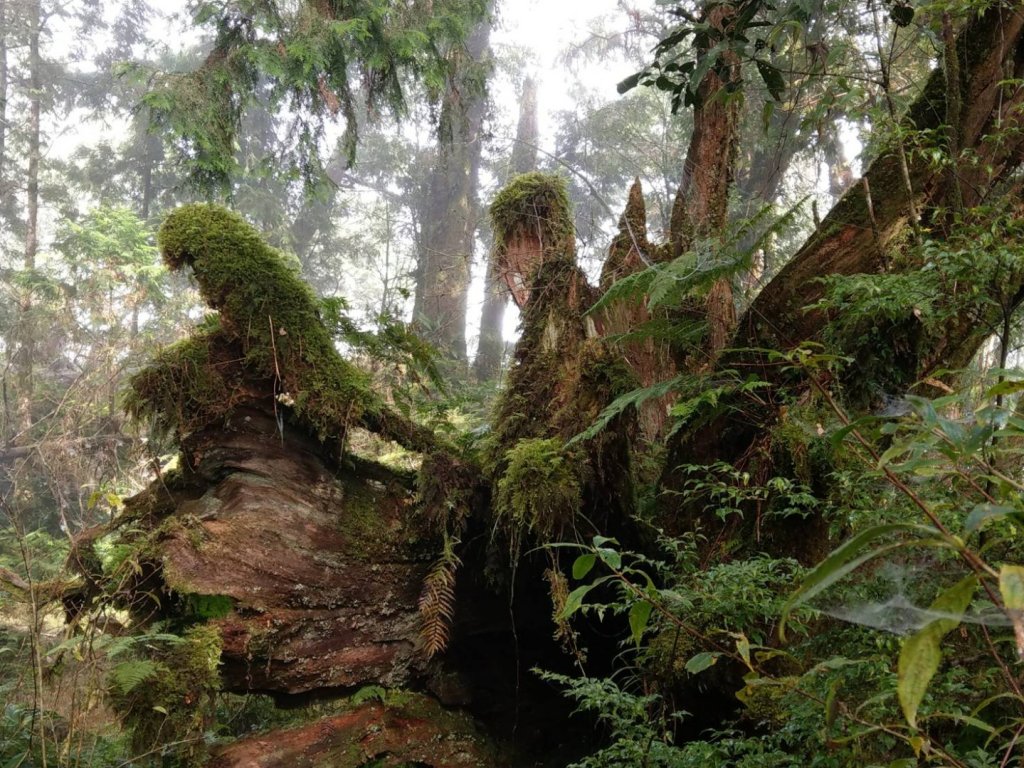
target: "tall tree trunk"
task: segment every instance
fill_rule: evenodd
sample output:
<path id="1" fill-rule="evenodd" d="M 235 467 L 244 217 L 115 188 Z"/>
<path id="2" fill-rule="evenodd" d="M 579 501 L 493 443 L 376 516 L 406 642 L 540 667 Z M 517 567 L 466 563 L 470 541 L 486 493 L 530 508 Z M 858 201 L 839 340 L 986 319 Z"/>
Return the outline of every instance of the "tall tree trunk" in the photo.
<path id="1" fill-rule="evenodd" d="M 6 0 L 0 0 L 0 195 L 7 195 L 6 180 L 6 164 L 7 108 L 9 77 L 7 55 L 7 5 Z"/>
<path id="2" fill-rule="evenodd" d="M 508 290 L 498 271 L 493 251 L 489 254 L 483 305 L 481 316 L 479 344 L 474 366 L 475 375 L 480 382 L 495 379 L 500 370 L 504 344 L 502 333 L 502 323 L 508 300 Z M 539 134 L 537 120 L 537 85 L 533 78 L 528 77 L 524 80 L 520 104 L 519 120 L 510 165 L 512 176 L 536 169 L 537 143 Z"/>
<path id="3" fill-rule="evenodd" d="M 820 334 L 827 319 L 823 312 L 804 310 L 819 300 L 826 289 L 819 277 L 832 274 L 878 273 L 884 266 L 884 248 L 904 231 L 909 211 L 897 152 L 889 151 L 874 161 L 861 182 L 848 190 L 790 262 L 759 295 L 743 319 L 737 343 L 741 346 L 786 349 Z M 978 156 L 970 171 L 963 168 L 959 184 L 965 208 L 979 205 L 992 188 L 1017 168 L 1024 153 L 1024 141 L 1015 130 L 1020 127 L 1024 89 L 1006 90 L 1003 84 L 1009 74 L 1015 78 L 1024 74 L 1024 51 L 1017 49 L 1024 26 L 1024 13 L 1005 13 L 997 6 L 963 29 L 957 40 L 963 109 L 957 132 L 961 150 L 974 152 Z M 948 172 L 938 171 L 920 154 L 914 156 L 908 169 L 916 210 L 948 206 L 954 193 Z M 947 88 L 944 70 L 934 70 L 923 92 L 902 120 L 905 126 L 921 131 L 941 129 L 947 116 Z M 972 333 L 960 353 L 950 356 L 948 348 L 941 355 L 944 364 L 961 365 L 977 346 Z M 996 133 L 998 126 L 1004 141 L 986 141 L 984 137 Z"/>
<path id="4" fill-rule="evenodd" d="M 23 261 L 23 268 L 27 273 L 36 270 L 38 249 L 39 171 L 41 152 L 41 99 L 42 89 L 40 43 L 41 11 L 39 0 L 33 0 L 28 5 L 30 90 L 29 95 L 28 152 L 25 243 Z M 32 425 L 32 405 L 34 390 L 33 374 L 36 337 L 31 289 L 25 289 L 19 305 L 19 348 L 16 361 L 16 370 L 18 394 L 18 431 L 24 435 Z"/>
<path id="5" fill-rule="evenodd" d="M 725 78 L 712 67 L 698 86 L 694 114 L 694 128 L 684 166 L 681 183 L 675 200 L 670 227 L 672 256 L 676 257 L 702 241 L 717 243 L 724 233 L 727 221 L 729 187 L 733 176 L 739 120 L 739 100 L 727 91 L 740 81 L 740 63 L 737 55 L 730 50 L 721 54 Z M 709 327 L 709 336 L 706 347 L 709 362 L 713 362 L 730 339 L 736 323 L 732 284 L 729 278 L 725 276 L 714 283 L 706 298 L 706 310 Z M 707 14 L 707 22 L 724 35 L 726 26 L 735 12 L 733 5 L 723 4 L 712 8 Z"/>
<path id="6" fill-rule="evenodd" d="M 154 185 L 153 178 L 155 167 L 159 159 L 162 146 L 160 139 L 146 130 L 147 120 L 145 124 L 140 125 L 140 130 L 145 131 L 142 136 L 143 150 L 142 184 L 140 210 L 140 217 L 145 221 L 149 220 L 156 192 Z"/>
<path id="7" fill-rule="evenodd" d="M 491 16 L 490 12 L 476 26 L 467 40 L 465 48 L 452 54 L 451 72 L 441 108 L 436 165 L 431 176 L 423 209 L 423 235 L 417 272 L 414 318 L 423 327 L 423 335 L 439 347 L 444 355 L 458 361 L 466 361 L 465 324 L 470 271 L 478 214 L 477 192 L 482 129 L 486 100 L 486 75 L 489 70 L 489 41 Z"/>

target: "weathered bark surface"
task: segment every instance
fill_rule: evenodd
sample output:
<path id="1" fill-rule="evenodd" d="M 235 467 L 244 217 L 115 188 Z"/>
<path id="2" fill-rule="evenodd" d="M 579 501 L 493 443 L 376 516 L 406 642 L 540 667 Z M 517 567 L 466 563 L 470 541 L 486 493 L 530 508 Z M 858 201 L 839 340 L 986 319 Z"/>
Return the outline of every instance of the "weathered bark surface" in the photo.
<path id="1" fill-rule="evenodd" d="M 375 684 L 397 687 L 408 684 L 417 665 L 418 596 L 435 544 L 422 538 L 411 492 L 397 481 L 370 480 L 352 470 L 330 468 L 313 442 L 298 435 L 279 436 L 272 414 L 240 408 L 228 428 L 213 428 L 187 440 L 183 455 L 210 487 L 200 498 L 179 504 L 173 513 L 182 525 L 171 526 L 160 542 L 163 582 L 178 595 L 230 596 L 234 607 L 228 616 L 215 620 L 224 640 L 223 667 L 225 686 L 234 691 L 260 690 L 287 693 Z"/>
<path id="2" fill-rule="evenodd" d="M 617 281 L 643 270 L 663 256 L 665 249 L 655 247 L 648 241 L 646 207 L 640 182 L 637 178 L 630 189 L 625 209 L 619 221 L 619 232 L 613 240 L 603 267 L 600 282 L 601 291 L 606 291 Z M 649 337 L 616 342 L 614 346 L 636 376 L 640 386 L 646 387 L 671 378 L 677 371 L 667 342 Z M 596 318 L 602 335 L 611 337 L 636 331 L 652 319 L 651 313 L 645 305 L 633 298 L 610 303 Z M 645 440 L 654 444 L 663 434 L 668 420 L 668 409 L 674 399 L 672 393 L 661 397 L 649 399 L 640 406 L 638 417 L 640 432 Z"/>
<path id="3" fill-rule="evenodd" d="M 680 186 L 674 202 L 670 230 L 672 258 L 676 258 L 702 240 L 718 241 L 724 233 L 727 221 L 729 188 L 732 181 L 739 124 L 739 101 L 729 91 L 740 80 L 740 62 L 735 52 L 728 50 L 720 54 L 724 78 L 713 67 L 698 85 L 694 113 L 694 127 L 683 170 Z M 713 362 L 728 342 L 735 327 L 736 319 L 732 285 L 728 276 L 715 280 L 708 293 L 705 304 L 708 326 L 706 350 L 709 362 Z M 735 8 L 727 3 L 713 7 L 708 13 L 707 22 L 722 34 L 735 14 Z"/>
<path id="4" fill-rule="evenodd" d="M 788 265 L 760 293 L 739 324 L 732 346 L 744 351 L 728 354 L 719 366 L 757 374 L 770 382 L 784 384 L 783 366 L 773 364 L 760 349 L 788 350 L 807 340 L 819 338 L 829 320 L 824 312 L 804 309 L 822 297 L 825 290 L 820 278 L 830 275 L 877 274 L 890 270 L 885 249 L 908 228 L 911 206 L 901 174 L 899 154 L 893 150 L 874 160 L 862 181 L 850 188 Z M 977 206 L 1017 168 L 1024 155 L 1024 139 L 1019 130 L 1024 88 L 1000 86 L 1010 71 L 1018 77 L 1024 70 L 1024 15 L 1019 8 L 994 7 L 965 27 L 958 40 L 964 108 L 960 133 L 963 149 L 982 156 L 981 169 L 988 165 L 993 172 L 963 184 L 966 206 Z M 706 464 L 721 459 L 745 468 L 758 464 L 771 466 L 769 429 L 779 422 L 779 406 L 763 400 L 735 404 L 711 423 L 679 432 L 671 443 L 663 484 L 678 491 L 685 482 L 673 468 L 686 463 Z M 746 524 L 750 538 L 758 547 L 790 554 L 810 562 L 818 561 L 828 548 L 828 527 L 821 518 L 783 522 L 764 531 L 751 521 L 723 523 L 682 500 L 667 516 L 673 530 L 701 528 L 713 543 L 738 540 L 737 527 Z M 936 368 L 965 366 L 990 332 L 991 324 L 960 314 L 933 336 L 937 343 L 920 345 L 900 361 L 910 382 Z M 948 203 L 949 174 L 931 167 L 920 152 L 911 156 L 910 175 L 917 211 L 931 211 Z M 937 69 L 904 120 L 918 129 L 939 129 L 946 118 L 944 73 Z M 1015 306 L 1024 298 L 1024 276 L 1016 276 L 1022 282 L 1010 292 Z M 985 140 L 993 132 L 1003 137 L 1000 141 Z M 870 191 L 873 206 L 866 205 L 865 190 Z M 935 222 L 936 234 L 941 236 L 941 222 Z M 894 333 L 887 341 L 901 343 Z"/>
<path id="5" fill-rule="evenodd" d="M 884 271 L 886 247 L 906 228 L 911 202 L 904 191 L 897 152 L 889 152 L 874 160 L 862 183 L 852 186 L 781 273 L 763 289 L 741 321 L 736 346 L 787 349 L 819 335 L 828 319 L 824 313 L 803 311 L 822 297 L 825 289 L 819 277 Z M 963 107 L 959 135 L 961 148 L 980 159 L 976 166 L 961 173 L 964 206 L 976 206 L 1021 162 L 1024 140 L 1019 130 L 1024 89 L 1018 86 L 1009 90 L 1001 82 L 1024 74 L 1024 14 L 1019 7 L 994 6 L 962 31 L 958 40 Z M 931 166 L 922 152 L 911 156 L 909 170 L 917 211 L 949 204 L 949 174 Z M 938 68 L 904 120 L 918 130 L 939 129 L 947 118 L 945 74 Z M 962 332 L 942 351 L 941 364 L 954 367 L 967 361 L 984 337 L 978 333 Z M 924 356 L 921 367 L 925 369 L 941 361 Z M 998 133 L 1003 139 L 986 142 L 985 137 Z M 867 206 L 866 191 L 871 195 L 872 207 Z"/>
<path id="6" fill-rule="evenodd" d="M 431 701 L 414 697 L 404 697 L 410 700 L 400 705 L 371 704 L 300 727 L 242 739 L 216 753 L 209 764 L 210 768 L 277 768 L 283 766 L 302 766 L 306 768 L 357 768 L 368 765 L 399 768 L 412 765 L 428 768 L 488 768 L 504 764 L 486 746 L 484 740 L 464 718 L 445 711 Z"/>

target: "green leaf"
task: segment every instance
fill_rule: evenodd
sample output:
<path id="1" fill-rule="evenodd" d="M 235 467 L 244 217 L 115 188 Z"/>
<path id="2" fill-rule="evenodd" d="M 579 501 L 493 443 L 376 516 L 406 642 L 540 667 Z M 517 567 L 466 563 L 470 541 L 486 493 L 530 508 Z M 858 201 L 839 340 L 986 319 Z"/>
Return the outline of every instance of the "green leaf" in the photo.
<path id="1" fill-rule="evenodd" d="M 629 622 L 632 638 L 635 644 L 639 646 L 641 642 L 643 634 L 647 627 L 652 610 L 652 604 L 644 599 L 633 604 L 630 609 L 629 616 Z"/>
<path id="2" fill-rule="evenodd" d="M 690 674 L 695 675 L 709 668 L 715 664 L 721 654 L 717 652 L 703 652 L 695 655 L 686 662 L 684 668 Z"/>
<path id="3" fill-rule="evenodd" d="M 909 5 L 898 3 L 893 5 L 890 11 L 890 17 L 897 27 L 907 27 L 912 23 L 914 16 L 914 8 Z"/>
<path id="4" fill-rule="evenodd" d="M 1008 611 L 1024 611 L 1024 566 L 1005 565 L 1000 568 L 999 583 L 1001 596 Z"/>
<path id="5" fill-rule="evenodd" d="M 591 589 L 593 585 L 585 585 L 575 589 L 567 596 L 565 604 L 559 614 L 559 619 L 566 619 L 570 617 L 582 608 L 584 598 Z"/>
<path id="6" fill-rule="evenodd" d="M 976 505 L 969 514 L 965 522 L 965 531 L 970 534 L 982 527 L 992 519 L 1015 515 L 1019 512 L 1014 507 L 985 503 L 981 503 Z"/>
<path id="7" fill-rule="evenodd" d="M 109 676 L 110 685 L 122 695 L 129 693 L 156 673 L 158 668 L 152 660 L 132 660 L 119 663 L 111 669 Z"/>
<path id="8" fill-rule="evenodd" d="M 1010 395 L 1015 394 L 1024 390 L 1024 381 L 1020 380 L 1011 380 L 1007 379 L 994 385 L 985 391 L 984 397 L 987 399 L 993 399 L 1000 395 Z"/>
<path id="9" fill-rule="evenodd" d="M 769 63 L 759 59 L 756 62 L 757 68 L 772 98 L 776 101 L 781 101 L 783 97 L 786 86 L 785 80 L 780 70 Z"/>
<path id="10" fill-rule="evenodd" d="M 620 570 L 621 568 L 622 562 L 620 553 L 612 549 L 602 547 L 597 549 L 597 554 L 604 563 L 614 570 Z"/>
<path id="11" fill-rule="evenodd" d="M 682 382 L 682 377 L 678 376 L 649 386 L 633 390 L 618 397 L 605 407 L 591 426 L 568 441 L 566 447 L 574 445 L 579 442 L 593 438 L 606 427 L 617 416 L 631 407 L 637 408 L 649 399 L 662 397 L 675 389 Z"/>
<path id="12" fill-rule="evenodd" d="M 917 712 L 929 684 L 941 662 L 941 640 L 960 623 L 960 618 L 970 603 L 979 583 L 973 573 L 943 592 L 933 602 L 930 610 L 957 618 L 942 618 L 931 622 L 905 641 L 899 655 L 897 691 L 901 707 L 908 723 L 913 727 L 917 728 Z"/>
<path id="13" fill-rule="evenodd" d="M 584 578 L 591 570 L 596 562 L 596 555 L 587 553 L 580 556 L 576 559 L 572 567 L 572 572 L 573 578 L 578 580 Z"/>
<path id="14" fill-rule="evenodd" d="M 616 87 L 619 94 L 624 94 L 637 86 L 641 77 L 645 72 L 644 70 L 633 74 L 618 83 Z"/>
<path id="15" fill-rule="evenodd" d="M 722 54 L 728 47 L 724 42 L 716 45 L 699 58 L 690 80 L 688 90 L 689 94 L 696 94 L 697 90 L 708 71 L 714 66 Z"/>

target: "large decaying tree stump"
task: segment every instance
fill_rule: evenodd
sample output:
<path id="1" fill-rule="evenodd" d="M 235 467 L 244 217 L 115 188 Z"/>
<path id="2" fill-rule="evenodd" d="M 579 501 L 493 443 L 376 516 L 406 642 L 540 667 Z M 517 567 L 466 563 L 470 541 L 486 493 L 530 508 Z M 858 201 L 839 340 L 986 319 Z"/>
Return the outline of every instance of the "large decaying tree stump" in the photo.
<path id="1" fill-rule="evenodd" d="M 221 686 L 226 690 L 271 692 L 280 697 L 347 693 L 367 684 L 421 691 L 429 695 L 355 707 L 308 726 L 240 741 L 217 754 L 215 765 L 390 765 L 464 766 L 498 764 L 468 720 L 437 705 L 466 705 L 480 713 L 504 699 L 472 696 L 467 659 L 510 670 L 518 697 L 517 663 L 528 667 L 537 650 L 493 639 L 550 637 L 554 624 L 517 633 L 519 616 L 538 624 L 540 603 L 509 607 L 513 591 L 519 601 L 548 597 L 548 588 L 523 591 L 515 580 L 546 578 L 556 605 L 566 586 L 547 543 L 605 532 L 630 539 L 637 440 L 662 433 L 665 412 L 624 410 L 587 439 L 577 438 L 615 398 L 682 362 L 648 346 L 629 346 L 608 338 L 647 318 L 622 307 L 593 315 L 588 310 L 616 278 L 667 257 L 695 223 L 660 247 L 647 242 L 642 195 L 635 187 L 600 290 L 590 285 L 575 262 L 574 233 L 562 181 L 530 173 L 515 180 L 495 201 L 496 262 L 523 311 L 523 331 L 480 463 L 453 450 L 381 401 L 365 375 L 340 356 L 319 314 L 317 300 L 284 260 L 238 217 L 214 206 L 186 206 L 170 215 L 159 236 L 164 258 L 173 269 L 190 268 L 207 303 L 218 313 L 185 341 L 166 350 L 133 379 L 126 403 L 132 416 L 175 438 L 181 450 L 177 468 L 163 472 L 114 525 L 111 535 L 135 550 L 135 569 L 116 597 L 141 622 L 154 617 L 217 629 Z M 819 336 L 828 317 L 802 309 L 822 295 L 817 276 L 888 270 L 882 248 L 906 225 L 908 207 L 937 206 L 949 195 L 948 175 L 912 165 L 913 202 L 898 184 L 892 155 L 884 153 L 747 313 L 737 332 L 736 346 L 787 348 Z M 1022 90 L 1000 93 L 1006 72 L 1022 70 L 1021 15 L 995 8 L 967 26 L 959 46 L 964 105 L 959 146 L 982 155 L 992 172 L 969 187 L 1011 183 L 1022 153 L 1020 140 L 985 141 L 994 123 L 1018 120 Z M 778 416 L 777 410 L 747 421 L 735 411 L 698 432 L 683 430 L 672 439 L 663 477 L 672 488 L 674 468 L 687 462 L 743 461 Z M 351 448 L 354 429 L 367 430 L 425 457 L 419 484 L 409 475 L 358 456 Z M 982 341 L 977 327 L 962 323 L 948 327 L 943 348 L 922 348 L 912 367 L 919 373 L 943 362 L 959 362 Z M 919 129 L 944 120 L 943 95 L 935 77 L 909 115 Z M 788 385 L 760 357 L 720 351 L 716 335 L 710 366 L 751 365 L 779 388 Z M 709 523 L 688 514 L 684 494 L 661 497 L 659 514 L 675 528 Z M 83 538 L 74 556 L 94 593 L 102 578 Z M 433 622 L 455 621 L 450 654 L 443 626 L 425 648 L 422 634 L 425 603 Z M 94 595 L 87 588 L 66 601 L 72 614 Z M 560 640 L 571 646 L 575 635 L 559 625 Z M 874 208 L 857 197 L 872 189 Z"/>
<path id="2" fill-rule="evenodd" d="M 389 407 L 373 392 L 368 377 L 341 357 L 319 314 L 317 300 L 286 261 L 237 216 L 215 206 L 195 205 L 175 210 L 159 232 L 162 255 L 172 268 L 190 267 L 205 301 L 219 312 L 186 340 L 167 349 L 132 379 L 125 403 L 130 414 L 177 440 L 180 450 L 176 468 L 162 472 L 149 489 L 126 503 L 126 512 L 113 526 L 118 543 L 133 550 L 135 569 L 116 597 L 141 624 L 155 618 L 186 626 L 200 622 L 218 630 L 220 686 L 227 691 L 272 693 L 278 696 L 353 691 L 367 685 L 438 690 L 447 702 L 440 664 L 421 652 L 419 603 L 422 584 L 441 547 L 437 533 L 416 504 L 415 478 L 356 455 L 349 446 L 354 429 L 369 431 L 415 452 L 448 450 L 439 440 Z M 268 742 L 252 741 L 219 755 L 217 765 L 289 765 L 299 758 L 311 765 L 360 765 L 387 754 L 386 764 L 495 765 L 468 721 L 427 701 L 414 707 L 405 700 L 361 708 Z M 189 738 L 193 733 L 174 733 L 170 723 L 204 724 L 202 719 L 180 717 L 179 709 L 197 706 L 199 694 L 191 691 L 175 700 L 154 702 L 148 694 L 119 697 L 129 722 L 167 717 L 167 723 L 149 730 Z M 75 557 L 95 585 L 103 580 L 86 553 L 90 541 L 82 540 Z M 80 609 L 81 594 L 67 604 Z"/>

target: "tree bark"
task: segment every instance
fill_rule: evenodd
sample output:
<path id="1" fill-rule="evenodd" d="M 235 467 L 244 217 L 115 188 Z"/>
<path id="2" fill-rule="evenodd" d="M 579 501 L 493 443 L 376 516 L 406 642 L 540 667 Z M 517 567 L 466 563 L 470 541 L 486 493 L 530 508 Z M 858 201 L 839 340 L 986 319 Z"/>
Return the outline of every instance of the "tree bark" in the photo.
<path id="1" fill-rule="evenodd" d="M 486 102 L 486 74 L 489 69 L 489 42 L 491 15 L 489 11 L 472 31 L 464 48 L 453 54 L 450 75 L 441 107 L 436 164 L 429 181 L 422 217 L 423 232 L 419 257 L 413 319 L 422 326 L 422 332 L 445 356 L 464 362 L 467 357 L 465 331 L 468 287 L 478 215 L 477 189 L 482 138 L 481 134 Z"/>
<path id="2" fill-rule="evenodd" d="M 784 269 L 760 293 L 741 321 L 736 346 L 785 349 L 819 336 L 827 320 L 825 312 L 804 310 L 822 297 L 825 289 L 818 277 L 880 272 L 885 268 L 885 248 L 906 226 L 910 206 L 903 189 L 898 153 L 889 150 L 874 161 L 865 175 L 866 183 L 852 186 Z M 1001 84 L 1009 73 L 1019 78 L 1024 70 L 1024 50 L 1021 45 L 1024 14 L 996 5 L 966 27 L 958 37 L 963 105 L 959 135 L 961 149 L 978 155 L 977 167 L 963 170 L 960 181 L 965 208 L 979 205 L 990 191 L 1019 166 L 1024 148 L 1024 138 L 1013 130 L 1022 123 L 1020 107 L 1024 102 L 1024 89 L 1016 88 L 1009 95 Z M 909 170 L 917 210 L 949 205 L 951 189 L 949 174 L 935 170 L 921 152 L 912 156 Z M 906 125 L 922 131 L 941 127 L 947 117 L 945 73 L 938 68 L 905 118 Z M 963 365 L 981 340 L 976 333 L 970 333 L 943 352 L 943 365 Z M 998 131 L 1006 139 L 990 143 L 983 138 Z M 921 365 L 925 370 L 939 361 L 929 361 L 926 356 Z M 872 205 L 867 205 L 866 190 L 870 192 Z"/>
<path id="3" fill-rule="evenodd" d="M 681 183 L 675 199 L 670 226 L 671 252 L 673 259 L 702 242 L 719 243 L 727 225 L 729 187 L 733 178 L 739 120 L 739 102 L 733 91 L 740 81 L 740 62 L 735 52 L 728 50 L 721 54 L 721 73 L 712 67 L 698 86 L 694 111 L 694 127 L 684 166 Z M 707 364 L 713 363 L 730 339 L 735 325 L 735 309 L 731 279 L 724 277 L 715 281 L 706 298 L 705 305 L 709 332 L 706 346 Z M 736 9 L 731 4 L 714 6 L 708 13 L 708 23 L 723 34 Z"/>
<path id="4" fill-rule="evenodd" d="M 783 388 L 807 386 L 804 380 L 793 382 L 766 350 L 783 352 L 820 337 L 830 319 L 824 311 L 805 309 L 825 295 L 821 279 L 829 275 L 880 274 L 890 269 L 885 249 L 910 226 L 911 208 L 930 213 L 949 205 L 950 177 L 944 170 L 934 168 L 921 152 L 911 155 L 909 173 L 915 195 L 914 207 L 907 196 L 898 152 L 891 149 L 874 160 L 861 183 L 852 185 L 786 267 L 765 287 L 742 318 L 731 344 L 736 350 L 719 362 L 719 369 L 734 369 Z M 960 136 L 963 150 L 978 155 L 979 167 L 961 175 L 965 206 L 975 207 L 1014 173 L 1024 159 L 1024 137 L 1020 132 L 1024 87 L 1007 92 L 1002 84 L 1009 74 L 1024 75 L 1024 14 L 996 5 L 962 29 L 957 41 L 962 82 L 963 108 Z M 743 466 L 764 457 L 764 435 L 780 418 L 780 409 L 770 397 L 756 404 L 735 402 L 710 423 L 679 431 L 671 443 L 663 484 L 678 491 L 683 481 L 674 467 L 723 461 Z M 980 322 L 978 317 L 958 316 L 900 358 L 901 375 L 908 385 L 938 368 L 953 369 L 965 366 L 998 322 Z M 758 544 L 813 563 L 829 548 L 827 527 L 822 519 L 814 517 L 791 524 L 783 522 L 767 533 L 757 530 L 752 541 L 764 533 L 775 540 Z M 921 130 L 938 129 L 947 117 L 945 73 L 938 68 L 904 119 L 908 126 Z M 682 503 L 670 514 L 673 530 L 702 529 L 711 541 L 733 540 L 727 529 L 746 523 L 720 521 Z M 993 295 L 1010 297 L 1011 309 L 1024 301 L 1024 275 L 1017 275 L 1007 284 L 990 287 Z M 881 350 L 839 349 L 840 354 L 877 356 Z M 902 341 L 895 332 L 880 343 L 898 345 Z M 990 141 L 985 137 L 998 133 L 1003 140 Z M 941 221 L 934 228 L 934 236 L 941 237 Z M 910 315 L 906 323 L 913 325 L 918 321 Z"/>
<path id="5" fill-rule="evenodd" d="M 6 150 L 7 128 L 7 108 L 9 83 L 7 39 L 8 29 L 6 0 L 0 0 L 0 194 L 6 195 L 8 193 L 6 180 L 7 176 L 7 157 Z"/>
<path id="6" fill-rule="evenodd" d="M 478 381 L 494 380 L 499 374 L 504 350 L 504 342 L 502 334 L 502 324 L 508 301 L 508 289 L 501 277 L 492 251 L 489 253 L 480 326 L 479 344 L 473 370 Z M 512 175 L 526 173 L 536 168 L 538 134 L 537 113 L 537 83 L 528 76 L 524 82 L 521 96 L 518 126 L 510 164 Z"/>

